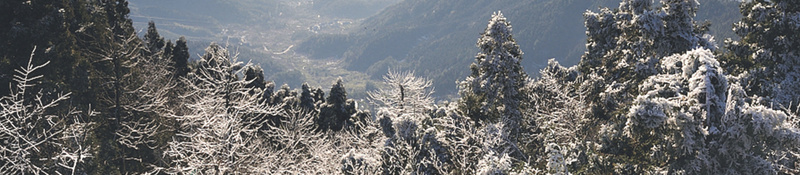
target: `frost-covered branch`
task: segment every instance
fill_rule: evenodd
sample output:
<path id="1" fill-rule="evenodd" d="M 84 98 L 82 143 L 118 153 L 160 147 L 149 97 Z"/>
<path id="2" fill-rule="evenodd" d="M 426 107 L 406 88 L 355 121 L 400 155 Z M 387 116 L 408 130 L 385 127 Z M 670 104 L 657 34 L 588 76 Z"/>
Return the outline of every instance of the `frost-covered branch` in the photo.
<path id="1" fill-rule="evenodd" d="M 36 76 L 34 72 L 43 67 L 48 65 L 49 61 L 41 65 L 33 65 L 33 51 L 27 65 L 15 71 L 14 78 L 16 85 L 9 95 L 0 98 L 0 140 L 4 144 L 0 144 L 0 171 L 11 174 L 46 174 L 58 172 L 58 166 L 71 163 L 74 168 L 82 159 L 65 160 L 60 158 L 60 155 L 74 153 L 69 151 L 60 150 L 60 153 L 52 153 L 47 147 L 64 148 L 58 139 L 67 138 L 72 138 L 69 128 L 80 127 L 83 122 L 70 122 L 69 118 L 51 114 L 62 101 L 69 99 L 69 94 L 46 94 L 42 90 L 36 91 L 35 87 L 38 80 L 44 76 Z M 53 166 L 47 162 L 52 160 L 57 166 Z"/>
<path id="2" fill-rule="evenodd" d="M 185 106 L 191 110 L 189 114 L 172 117 L 181 124 L 177 134 L 170 143 L 165 154 L 172 160 L 169 167 L 155 169 L 175 174 L 193 172 L 213 174 L 252 173 L 259 169 L 266 158 L 267 141 L 259 135 L 258 128 L 266 124 L 257 119 L 266 116 L 278 116 L 281 108 L 273 106 L 258 102 L 262 92 L 254 93 L 244 87 L 249 82 L 236 77 L 240 72 L 242 63 L 228 56 L 227 50 L 217 45 L 211 45 L 202 59 L 196 72 L 190 74 L 183 80 L 189 87 L 189 92 L 185 95 L 190 101 Z"/>

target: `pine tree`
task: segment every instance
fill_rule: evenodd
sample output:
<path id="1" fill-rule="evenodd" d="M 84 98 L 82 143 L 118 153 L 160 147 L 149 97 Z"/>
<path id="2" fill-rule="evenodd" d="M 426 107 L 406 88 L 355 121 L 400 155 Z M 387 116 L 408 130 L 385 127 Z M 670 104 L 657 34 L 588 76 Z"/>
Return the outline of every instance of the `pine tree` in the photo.
<path id="1" fill-rule="evenodd" d="M 800 142 L 800 129 L 790 123 L 796 116 L 779 111 L 770 109 L 755 102 L 746 102 L 748 97 L 735 78 L 730 86 L 722 68 L 711 51 L 706 49 L 696 49 L 683 54 L 678 54 L 662 59 L 663 70 L 660 74 L 649 77 L 640 87 L 641 92 L 630 109 L 625 127 L 622 132 L 625 137 L 630 139 L 630 145 L 634 151 L 634 155 L 642 155 L 642 161 L 636 162 L 641 171 L 652 171 L 664 173 L 683 172 L 693 174 L 723 173 L 728 174 L 774 174 L 779 172 L 791 174 L 798 171 L 794 163 L 798 160 L 796 147 L 785 145 Z"/>
<path id="2" fill-rule="evenodd" d="M 329 130 L 338 131 L 354 125 L 355 121 L 350 118 L 357 113 L 355 106 L 355 101 L 347 98 L 347 93 L 342 79 L 338 78 L 332 86 L 329 94 L 324 104 L 320 108 L 320 113 L 317 122 L 320 130 L 324 131 Z"/>
<path id="3" fill-rule="evenodd" d="M 800 126 L 797 122 L 800 117 L 795 113 L 788 114 L 784 111 L 770 109 L 755 102 L 748 102 L 748 96 L 742 86 L 737 83 L 732 83 L 727 93 L 727 101 L 725 111 L 716 127 L 718 131 L 711 139 L 709 148 L 715 172 L 727 174 L 795 174 L 800 173 L 800 151 L 796 145 L 800 142 Z"/>
<path id="4" fill-rule="evenodd" d="M 104 13 L 103 18 L 107 23 L 101 27 L 94 30 L 92 34 L 87 33 L 85 42 L 92 46 L 86 48 L 91 55 L 93 71 L 92 69 L 90 78 L 96 83 L 91 85 L 97 93 L 93 102 L 98 108 L 101 114 L 90 121 L 98 123 L 91 136 L 93 144 L 101 145 L 92 150 L 97 152 L 96 157 L 93 161 L 94 165 L 90 171 L 105 173 L 117 172 L 121 173 L 129 171 L 126 167 L 126 150 L 117 140 L 116 131 L 122 128 L 122 118 L 132 116 L 132 111 L 126 109 L 128 104 L 125 98 L 126 88 L 131 87 L 129 74 L 134 62 L 141 58 L 141 42 L 134 32 L 131 21 L 127 18 L 128 10 L 126 1 L 103 1 L 98 2 Z"/>
<path id="5" fill-rule="evenodd" d="M 796 80 L 800 79 L 800 28 L 796 19 L 800 17 L 800 6 L 796 1 L 777 0 L 773 1 L 748 1 L 743 3 L 741 7 L 742 19 L 734 25 L 733 31 L 742 39 L 738 42 L 729 39 L 725 41 L 726 47 L 731 51 L 732 55 L 728 55 L 722 62 L 738 72 L 746 71 L 742 84 L 748 94 L 767 98 L 762 103 L 767 106 L 772 106 L 776 109 L 786 108 L 792 110 L 797 110 L 797 104 L 800 104 L 800 83 Z"/>
<path id="6" fill-rule="evenodd" d="M 514 141 L 522 118 L 521 103 L 524 99 L 520 91 L 526 83 L 527 75 L 520 64 L 523 54 L 513 37 L 511 25 L 501 13 L 501 11 L 493 14 L 488 26 L 478 40 L 477 46 L 480 50 L 475 62 L 470 67 L 472 73 L 463 81 L 459 83 L 461 111 L 475 121 L 492 122 L 504 122 L 503 136 Z"/>
<path id="7" fill-rule="evenodd" d="M 31 2 L 14 0 L 0 3 L 0 11 L 4 12 L 0 20 L 0 47 L 0 95 L 10 95 L 9 83 L 14 83 L 12 76 L 16 68 L 25 67 L 26 60 L 34 46 L 38 46 L 34 61 L 36 66 L 50 60 L 52 66 L 43 67 L 40 71 L 44 76 L 41 80 L 40 86 L 45 89 L 57 89 L 76 94 L 70 99 L 86 105 L 87 87 L 85 69 L 81 67 L 86 65 L 87 59 L 82 50 L 83 46 L 80 42 L 81 28 L 90 28 L 86 25 L 94 23 L 100 24 L 105 22 L 91 14 L 87 9 L 93 2 L 60 0 Z"/>
<path id="8" fill-rule="evenodd" d="M 112 0 L 96 2 L 98 7 L 102 7 L 102 16 L 105 23 L 95 24 L 101 27 L 90 28 L 81 35 L 83 44 L 87 45 L 85 51 L 91 60 L 91 66 L 89 70 L 90 91 L 94 91 L 91 103 L 101 112 L 90 120 L 97 123 L 91 132 L 89 141 L 96 146 L 92 148 L 97 154 L 88 171 L 100 173 L 145 173 L 157 158 L 155 149 L 160 146 L 156 137 L 164 130 L 160 129 L 161 123 L 167 121 L 165 117 L 171 115 L 171 109 L 168 109 L 169 95 L 176 82 L 168 71 L 169 60 L 161 58 L 161 54 L 147 55 L 145 43 L 137 36 L 128 15 L 127 1 L 116 1 Z"/>
<path id="9" fill-rule="evenodd" d="M 167 58 L 172 59 L 173 51 L 175 47 L 171 40 L 167 40 L 164 47 L 162 54 L 163 54 L 162 56 L 163 58 Z M 175 66 L 174 67 L 175 62 L 171 63 L 172 68 L 173 70 Z M 174 70 L 172 71 L 175 72 Z"/>
<path id="10" fill-rule="evenodd" d="M 179 77 L 184 77 L 189 73 L 190 69 L 189 70 L 188 60 L 190 57 L 187 44 L 187 39 L 186 41 L 185 37 L 181 37 L 176 41 L 174 49 L 172 51 L 172 55 L 171 57 L 173 61 L 174 65 L 175 74 Z"/>
<path id="11" fill-rule="evenodd" d="M 255 66 L 251 66 L 249 67 L 245 67 L 244 74 L 244 80 L 248 81 L 249 82 L 245 87 L 245 88 L 254 89 L 265 89 L 266 87 L 267 82 L 265 81 L 264 76 L 263 70 L 259 67 Z"/>
<path id="12" fill-rule="evenodd" d="M 654 164 L 640 166 L 645 170 L 652 168 L 669 172 L 704 173 L 713 173 L 709 150 L 709 138 L 719 134 L 720 117 L 724 115 L 727 87 L 727 80 L 713 53 L 707 49 L 696 49 L 682 54 L 678 54 L 661 59 L 664 72 L 650 77 L 639 87 L 642 93 L 634 102 L 630 110 L 626 124 L 624 134 L 635 142 L 648 144 L 633 145 L 634 149 L 650 152 L 648 160 Z M 658 164 L 667 165 L 662 167 Z"/>
<path id="13" fill-rule="evenodd" d="M 586 84 L 587 90 L 592 91 L 587 95 L 595 117 L 606 119 L 613 117 L 613 113 L 619 112 L 635 98 L 632 94 L 638 94 L 637 86 L 650 76 L 658 73 L 660 64 L 659 59 L 675 54 L 680 54 L 698 47 L 703 47 L 713 51 L 717 48 L 713 43 L 713 38 L 706 34 L 707 26 L 700 25 L 693 20 L 699 4 L 696 0 L 661 0 L 661 8 L 654 8 L 652 0 L 623 0 L 618 9 L 614 10 L 603 8 L 600 13 L 588 12 L 584 14 L 588 40 L 587 50 L 578 66 L 586 79 L 592 76 L 602 77 L 602 81 L 590 81 L 598 84 Z"/>
<path id="14" fill-rule="evenodd" d="M 605 8 L 599 13 L 589 12 L 585 13 L 588 40 L 586 52 L 578 66 L 584 83 L 580 85 L 579 92 L 585 93 L 593 117 L 599 118 L 597 140 L 602 146 L 595 149 L 605 154 L 598 154 L 596 160 L 583 160 L 600 164 L 590 163 L 589 170 L 598 173 L 606 173 L 610 170 L 620 173 L 714 173 L 709 152 L 709 132 L 714 130 L 724 109 L 728 82 L 713 52 L 716 48 L 710 35 L 705 34 L 708 26 L 699 24 L 693 19 L 699 5 L 696 0 L 661 0 L 660 7 L 655 7 L 652 0 L 623 0 L 615 11 Z M 618 162 L 616 166 L 602 165 L 602 161 Z"/>
<path id="15" fill-rule="evenodd" d="M 143 40 L 149 56 L 160 53 L 165 50 L 164 49 L 165 45 L 164 40 L 164 38 L 159 35 L 154 22 L 150 21 L 148 25 L 147 33 L 145 33 Z"/>
<path id="16" fill-rule="evenodd" d="M 316 102 L 314 96 L 313 91 L 310 86 L 306 83 L 302 83 L 304 84 L 301 87 L 301 92 L 299 98 L 300 104 L 299 102 L 300 109 L 305 110 L 310 112 L 315 110 L 315 104 Z"/>

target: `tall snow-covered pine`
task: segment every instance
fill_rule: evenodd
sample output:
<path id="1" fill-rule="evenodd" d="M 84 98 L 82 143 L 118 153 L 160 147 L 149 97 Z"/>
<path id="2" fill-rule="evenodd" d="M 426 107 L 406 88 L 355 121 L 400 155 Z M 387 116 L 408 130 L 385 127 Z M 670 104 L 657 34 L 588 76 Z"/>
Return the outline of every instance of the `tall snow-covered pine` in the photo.
<path id="1" fill-rule="evenodd" d="M 512 26 L 500 11 L 493 14 L 487 27 L 477 42 L 477 46 L 480 50 L 470 68 L 472 73 L 463 81 L 459 83 L 461 97 L 460 102 L 462 112 L 476 121 L 504 122 L 503 136 L 514 140 L 513 134 L 517 133 L 521 119 L 520 103 L 524 99 L 520 91 L 526 83 L 527 75 L 520 64 L 523 53 L 512 35 Z"/>

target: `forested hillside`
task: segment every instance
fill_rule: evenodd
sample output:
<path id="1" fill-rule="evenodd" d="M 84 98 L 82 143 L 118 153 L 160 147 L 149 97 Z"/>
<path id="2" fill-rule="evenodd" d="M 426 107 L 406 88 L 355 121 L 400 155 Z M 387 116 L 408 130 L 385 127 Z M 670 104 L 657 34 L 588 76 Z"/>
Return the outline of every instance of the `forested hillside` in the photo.
<path id="1" fill-rule="evenodd" d="M 342 39 L 347 43 L 343 57 L 350 68 L 381 73 L 381 83 L 366 93 L 367 99 L 354 99 L 345 78 L 316 77 L 328 81 L 325 87 L 303 84 L 296 89 L 274 83 L 261 66 L 229 44 L 210 43 L 201 51 L 191 51 L 188 37 L 164 38 L 154 22 L 149 22 L 146 29 L 135 30 L 128 0 L 60 0 L 38 1 L 13 0 L 0 2 L 0 41 L 0 137 L 0 172 L 11 174 L 800 174 L 800 52 L 800 2 L 787 0 L 741 2 L 738 18 L 730 27 L 734 37 L 716 38 L 709 33 L 717 29 L 698 19 L 699 14 L 733 13 L 702 6 L 697 0 L 623 0 L 595 8 L 573 1 L 541 1 L 503 6 L 490 1 L 474 3 L 405 1 L 362 23 L 366 25 L 394 27 L 363 29 L 374 34 L 341 38 L 337 36 L 319 37 L 319 42 Z M 574 66 L 564 66 L 556 59 L 538 62 L 538 49 L 526 50 L 526 44 L 538 45 L 542 38 L 524 23 L 562 22 L 555 18 L 524 13 L 525 5 L 551 10 L 586 8 L 577 13 L 584 25 L 562 30 L 580 30 L 586 38 L 580 48 L 579 61 Z M 457 37 L 443 31 L 465 32 L 472 27 L 480 28 L 471 39 L 457 42 L 473 48 L 460 50 L 432 43 L 427 48 L 442 51 L 442 57 L 469 58 L 468 65 L 442 58 L 449 67 L 424 68 L 426 57 L 401 56 L 405 53 L 425 55 L 425 49 L 380 41 L 366 42 L 356 38 L 370 36 L 387 36 L 386 41 L 419 42 Z M 455 80 L 456 87 L 439 86 L 430 73 L 465 72 Z M 376 68 L 351 55 L 392 54 L 381 63 L 393 69 Z M 504 11 L 439 11 L 453 7 L 467 9 L 496 5 Z M 482 22 L 459 26 L 455 16 L 468 15 Z M 394 22 L 401 18 L 418 18 L 431 25 Z M 313 54 L 332 53 L 324 47 L 303 47 Z M 387 30 L 409 32 L 411 37 L 378 34 Z M 540 70 L 526 67 L 526 59 L 545 65 Z M 435 91 L 453 91 L 452 99 L 434 96 Z M 441 21 L 428 16 L 442 15 L 451 20 Z M 198 59 L 190 59 L 190 52 L 202 52 Z M 387 17 L 386 13 L 414 15 Z M 361 46 L 367 50 L 351 51 Z"/>
<path id="2" fill-rule="evenodd" d="M 378 79 L 389 69 L 413 69 L 422 76 L 432 78 L 439 89 L 435 95 L 441 97 L 456 95 L 454 81 L 467 75 L 468 71 L 462 68 L 469 65 L 475 52 L 472 41 L 485 27 L 481 19 L 495 11 L 502 10 L 510 18 L 514 19 L 515 35 L 525 39 L 518 42 L 525 52 L 522 65 L 528 69 L 527 73 L 538 74 L 536 70 L 544 68 L 548 59 L 554 58 L 566 65 L 575 65 L 584 53 L 586 38 L 582 13 L 600 7 L 618 7 L 618 0 L 585 1 L 567 0 L 472 0 L 468 1 L 454 0 L 427 1 L 422 0 L 405 0 L 367 19 L 350 33 L 313 36 L 298 46 L 297 51 L 315 59 L 330 58 L 343 58 L 347 64 L 347 68 L 351 70 L 364 71 L 373 78 Z M 733 22 L 739 18 L 738 3 L 726 0 L 709 0 L 700 2 L 700 7 L 707 11 L 698 11 L 698 21 L 708 20 L 712 24 L 710 33 L 718 38 L 734 37 L 730 29 Z"/>

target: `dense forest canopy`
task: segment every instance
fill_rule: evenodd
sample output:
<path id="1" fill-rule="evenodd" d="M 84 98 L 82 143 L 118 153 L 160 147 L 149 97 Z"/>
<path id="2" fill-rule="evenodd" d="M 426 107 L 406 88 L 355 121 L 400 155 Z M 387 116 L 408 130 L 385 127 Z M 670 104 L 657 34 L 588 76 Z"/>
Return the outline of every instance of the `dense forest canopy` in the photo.
<path id="1" fill-rule="evenodd" d="M 165 3 L 211 3 L 224 10 L 195 17 L 210 23 L 254 23 L 259 20 L 296 24 L 285 18 L 253 19 L 253 14 L 269 17 L 275 12 L 257 10 L 262 7 L 281 6 L 306 7 L 315 13 L 286 13 L 299 22 L 316 13 L 319 19 L 337 19 L 340 28 L 305 28 L 313 34 L 293 31 L 288 41 L 306 44 L 297 48 L 312 55 L 333 53 L 336 58 L 306 59 L 303 54 L 288 54 L 294 46 L 279 52 L 263 46 L 275 62 L 261 63 L 249 45 L 211 42 L 196 51 L 199 37 L 181 37 L 178 30 L 159 30 L 160 23 L 149 21 L 144 28 L 136 29 L 131 6 L 127 0 L 57 0 L 35 1 L 13 0 L 0 3 L 0 61 L 0 172 L 11 174 L 800 174 L 800 40 L 800 2 L 788 0 L 711 1 L 707 4 L 736 4 L 738 9 L 708 7 L 695 0 L 626 0 L 583 4 L 577 1 L 515 1 L 504 7 L 494 1 L 459 2 L 337 0 L 329 2 L 301 1 L 173 1 Z M 565 66 L 538 48 L 543 35 L 526 27 L 558 19 L 525 14 L 525 7 L 559 10 L 558 16 L 578 8 L 584 26 L 569 27 L 586 35 L 577 51 L 549 50 L 579 60 Z M 738 15 L 732 24 L 714 24 L 697 18 L 713 13 Z M 465 72 L 450 86 L 439 86 L 442 77 L 431 74 L 452 72 Z M 467 42 L 455 38 L 471 26 L 481 28 Z M 377 15 L 341 12 L 338 8 L 366 7 Z M 463 19 L 487 21 L 457 28 L 443 27 Z M 346 35 L 362 26 L 376 26 L 374 34 Z M 306 81 L 294 89 L 279 78 Z M 451 49 L 449 42 L 471 45 L 472 49 Z M 408 18 L 420 19 L 431 26 L 402 20 Z M 435 51 L 443 57 L 429 58 L 422 56 Z M 460 64 L 450 58 L 469 60 L 472 64 Z M 476 13 L 477 7 L 498 8 Z M 293 30 L 287 25 L 270 31 Z M 457 67 L 434 67 L 443 62 Z M 449 96 L 435 95 L 438 90 L 448 92 Z M 238 11 L 251 2 L 251 10 Z M 162 2 L 136 1 L 150 5 Z M 407 41 L 425 46 L 409 46 Z"/>

